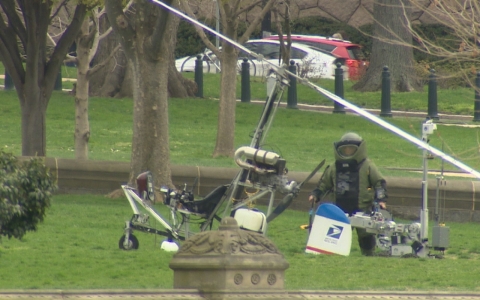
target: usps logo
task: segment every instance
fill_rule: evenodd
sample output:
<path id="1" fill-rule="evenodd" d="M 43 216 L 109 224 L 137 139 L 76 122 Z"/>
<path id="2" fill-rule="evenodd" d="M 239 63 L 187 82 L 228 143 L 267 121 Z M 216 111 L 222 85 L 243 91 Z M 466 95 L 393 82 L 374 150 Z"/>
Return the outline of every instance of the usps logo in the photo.
<path id="1" fill-rule="evenodd" d="M 336 225 L 333 225 L 328 229 L 327 236 L 328 237 L 336 239 L 339 239 L 342 233 L 344 227 Z"/>

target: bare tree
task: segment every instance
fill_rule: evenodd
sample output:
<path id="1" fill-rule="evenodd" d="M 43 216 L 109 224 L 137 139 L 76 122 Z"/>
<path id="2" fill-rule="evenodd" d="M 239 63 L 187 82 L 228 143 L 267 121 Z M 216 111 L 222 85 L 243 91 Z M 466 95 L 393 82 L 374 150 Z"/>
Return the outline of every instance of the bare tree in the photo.
<path id="1" fill-rule="evenodd" d="M 454 39 L 447 42 L 441 43 L 434 37 L 429 37 L 425 35 L 420 31 L 415 29 L 413 25 L 409 23 L 409 29 L 413 36 L 418 42 L 417 50 L 421 51 L 437 58 L 443 61 L 455 62 L 458 69 L 454 70 L 450 68 L 448 76 L 455 77 L 462 76 L 471 86 L 475 86 L 472 80 L 479 67 L 478 60 L 480 53 L 480 2 L 468 0 L 452 0 L 442 1 L 432 0 L 429 4 L 428 9 L 424 10 L 424 17 L 429 19 L 431 23 L 441 24 L 449 28 L 453 33 Z M 417 8 L 423 8 L 425 4 L 424 1 L 416 0 L 410 0 L 413 6 Z"/>
<path id="2" fill-rule="evenodd" d="M 91 11 L 91 16 L 85 19 L 82 25 L 79 35 L 76 40 L 76 52 L 77 56 L 71 60 L 77 63 L 77 79 L 75 91 L 75 132 L 74 136 L 75 142 L 75 159 L 88 159 L 88 144 L 90 136 L 90 131 L 88 113 L 89 91 L 90 76 L 105 66 L 121 46 L 118 45 L 105 60 L 91 68 L 90 66 L 98 47 L 100 41 L 108 36 L 112 32 L 111 27 L 101 34 L 99 32 L 99 20 L 105 12 L 99 6 Z"/>
<path id="3" fill-rule="evenodd" d="M 79 32 L 88 8 L 86 4 L 76 4 L 73 16 L 69 20 L 70 22 L 59 38 L 53 49 L 49 48 L 47 39 L 49 26 L 52 20 L 69 1 L 65 0 L 56 5 L 50 0 L 1 0 L 0 5 L 2 12 L 0 16 L 0 57 L 15 86 L 20 103 L 22 118 L 22 156 L 46 156 L 46 111 L 59 71 L 69 49 Z"/>
<path id="4" fill-rule="evenodd" d="M 420 90 L 421 86 L 420 82 L 415 74 L 412 41 L 412 34 L 408 27 L 411 11 L 409 0 L 374 0 L 374 28 L 372 50 L 370 64 L 365 75 L 352 87 L 358 91 L 376 91 L 381 89 L 381 76 L 383 67 L 388 66 L 391 76 L 391 89 L 395 91 L 406 92 L 416 90 Z"/>
<path id="5" fill-rule="evenodd" d="M 75 40 L 75 49 L 76 55 L 68 54 L 66 61 L 68 63 L 75 63 L 77 66 L 77 80 L 74 86 L 73 92 L 75 96 L 75 132 L 74 136 L 75 150 L 75 159 L 88 159 L 88 144 L 90 136 L 90 130 L 88 113 L 89 91 L 89 85 L 91 76 L 103 68 L 112 58 L 120 47 L 119 44 L 101 61 L 91 67 L 93 59 L 98 49 L 100 41 L 109 36 L 112 31 L 111 27 L 105 28 L 102 33 L 100 29 L 100 21 L 105 14 L 105 10 L 100 7 L 95 7 L 90 12 L 89 16 L 85 18 L 81 27 L 79 34 Z M 47 34 L 53 45 L 56 45 L 56 39 L 54 35 L 62 35 L 65 25 L 62 18 L 60 16 L 52 26 L 56 28 Z M 132 5 L 132 0 L 126 6 L 124 10 L 126 10 Z M 66 7 L 65 11 L 68 16 L 68 10 Z"/>
<path id="6" fill-rule="evenodd" d="M 197 32 L 204 43 L 220 60 L 221 66 L 220 95 L 216 144 L 213 153 L 213 157 L 224 156 L 232 157 L 234 152 L 235 113 L 236 101 L 236 86 L 237 70 L 238 50 L 228 42 L 222 40 L 221 51 L 208 39 L 204 31 L 200 28 L 196 26 Z M 218 1 L 219 5 L 220 19 L 223 34 L 227 37 L 242 44 L 248 40 L 252 33 L 262 20 L 265 15 L 278 0 L 268 0 L 265 5 L 255 19 L 250 23 L 242 36 L 238 37 L 239 16 L 263 2 L 263 0 L 251 1 L 231 0 L 225 1 Z M 192 10 L 185 1 L 182 1 L 182 7 L 190 17 L 196 18 Z"/>
<path id="7" fill-rule="evenodd" d="M 168 99 L 169 65 L 171 61 L 174 44 L 172 43 L 175 33 L 171 29 L 174 24 L 172 16 L 169 12 L 150 2 L 139 0 L 134 1 L 135 14 L 125 14 L 122 9 L 121 2 L 116 0 L 105 0 L 105 6 L 109 21 L 115 32 L 119 37 L 133 75 L 133 99 L 134 103 L 132 149 L 130 175 L 129 182 L 133 183 L 136 175 L 143 171 L 150 170 L 154 173 L 155 185 L 172 185 L 171 176 L 168 125 L 169 127 L 168 110 Z M 164 2 L 171 6 L 174 0 L 169 0 Z"/>
<path id="8" fill-rule="evenodd" d="M 133 96 L 133 74 L 124 52 L 120 51 L 115 53 L 114 59 L 108 61 L 107 67 L 92 75 L 92 81 L 90 87 L 90 95 L 94 95 L 106 97 L 115 97 L 120 98 Z M 169 73 L 168 92 L 170 97 L 182 98 L 187 97 L 193 97 L 197 90 L 196 83 L 192 80 L 183 77 L 181 73 L 177 71 L 173 58 L 168 67 Z M 94 65 L 102 63 L 110 57 L 114 48 L 118 45 L 120 41 L 118 35 L 112 35 L 105 39 L 100 44 L 99 49 L 92 63 Z M 178 28 L 179 18 L 173 18 L 171 26 L 172 36 L 171 43 L 176 44 L 176 33 Z M 110 27 L 108 20 L 100 20 L 100 29 L 103 31 Z M 135 14 L 135 8 L 125 13 L 127 16 Z M 175 54 L 172 52 L 172 59 Z"/>
<path id="9" fill-rule="evenodd" d="M 279 38 L 281 50 L 281 57 L 282 61 L 288 65 L 290 59 L 291 49 L 292 40 L 291 40 L 290 13 L 290 0 L 285 0 L 284 11 L 282 15 L 279 11 L 279 7 L 273 7 L 272 10 L 274 16 L 275 24 Z M 285 31 L 287 35 L 287 38 L 285 42 L 280 15 L 283 19 L 285 24 Z"/>

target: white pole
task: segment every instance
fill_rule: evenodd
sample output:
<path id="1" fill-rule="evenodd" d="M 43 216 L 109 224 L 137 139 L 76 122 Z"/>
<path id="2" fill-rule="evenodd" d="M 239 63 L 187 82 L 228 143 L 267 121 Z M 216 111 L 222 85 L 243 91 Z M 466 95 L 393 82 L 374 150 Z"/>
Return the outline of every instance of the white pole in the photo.
<path id="1" fill-rule="evenodd" d="M 422 190 L 422 203 L 420 215 L 421 231 L 420 237 L 423 244 L 428 238 L 428 157 L 429 153 L 425 148 L 423 151 L 423 167 Z M 428 135 L 424 132 L 422 135 L 422 140 L 428 144 Z M 422 127 L 423 129 L 423 124 Z"/>
<path id="2" fill-rule="evenodd" d="M 219 22 L 220 16 L 219 9 L 219 5 L 218 1 L 220 0 L 214 0 L 215 4 L 216 14 L 216 32 L 219 34 L 220 34 L 220 29 Z M 220 48 L 219 35 L 217 35 L 216 36 L 216 47 L 218 50 L 219 46 Z M 219 68 L 216 68 L 216 73 L 220 72 L 219 71 Z"/>

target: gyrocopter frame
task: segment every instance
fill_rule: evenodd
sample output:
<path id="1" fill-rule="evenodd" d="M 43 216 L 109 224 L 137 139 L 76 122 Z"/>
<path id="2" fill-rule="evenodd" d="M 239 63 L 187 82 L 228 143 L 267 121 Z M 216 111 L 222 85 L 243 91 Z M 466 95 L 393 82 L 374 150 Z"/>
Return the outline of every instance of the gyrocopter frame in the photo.
<path id="1" fill-rule="evenodd" d="M 201 200 L 194 200 L 192 191 L 162 189 L 166 196 L 165 204 L 170 208 L 170 217 L 169 221 L 150 204 L 153 199 L 153 189 L 150 172 L 144 172 L 137 179 L 137 189 L 124 185 L 122 187 L 134 212 L 131 220 L 126 222 L 125 231 L 119 242 L 119 247 L 126 250 L 138 248 L 138 240 L 132 235 L 133 229 L 167 236 L 166 244 L 161 247 L 167 250 L 174 250 L 177 248 L 171 241 L 185 239 L 191 234 L 189 227 L 192 217 L 200 218 L 200 231 L 211 229 L 214 220 L 218 220 L 225 215 L 234 215 L 239 225 L 245 229 L 266 233 L 267 224 L 285 210 L 297 195 L 302 185 L 309 180 L 323 165 L 323 160 L 301 184 L 286 179 L 285 162 L 278 154 L 260 149 L 272 121 L 285 87 L 288 83 L 288 76 L 294 77 L 301 83 L 315 90 L 320 94 L 397 135 L 427 152 L 479 178 L 479 172 L 428 144 L 426 140 L 415 137 L 378 117 L 319 86 L 287 70 L 286 66 L 278 66 L 267 61 L 263 57 L 170 6 L 158 0 L 149 1 L 198 26 L 242 50 L 258 60 L 263 60 L 270 65 L 275 79 L 275 87 L 270 91 L 250 145 L 238 149 L 235 154 L 235 160 L 241 170 L 229 185 L 219 186 Z M 428 227 L 427 212 L 426 177 L 422 182 L 424 190 L 421 209 L 421 245 L 428 247 L 428 236 L 426 231 Z M 270 195 L 267 215 L 245 208 L 250 203 L 266 195 Z M 165 228 L 161 231 L 148 226 L 148 215 L 140 213 L 139 204 Z M 272 208 L 276 191 L 285 195 L 275 209 Z M 251 188 L 259 191 L 253 195 L 244 191 Z"/>
<path id="2" fill-rule="evenodd" d="M 122 188 L 133 210 L 133 217 L 126 222 L 124 235 L 120 238 L 119 247 L 126 250 L 135 249 L 139 246 L 138 240 L 133 234 L 134 230 L 166 236 L 168 240 L 162 241 L 162 249 L 175 251 L 178 247 L 174 240 L 183 240 L 194 234 L 193 223 L 198 227 L 196 232 L 212 229 L 214 221 L 218 221 L 225 216 L 234 216 L 240 228 L 266 234 L 268 224 L 284 211 L 296 197 L 304 183 L 309 181 L 324 164 L 324 160 L 300 183 L 288 179 L 287 174 L 286 161 L 276 153 L 261 149 L 271 125 L 282 96 L 284 88 L 288 83 L 286 75 L 277 74 L 268 78 L 272 87 L 266 100 L 261 116 L 253 134 L 250 145 L 241 147 L 236 150 L 234 157 L 236 163 L 241 169 L 229 185 L 220 185 L 202 199 L 195 199 L 193 192 L 194 188 L 181 190 L 164 188 L 159 189 L 165 194 L 165 204 L 169 212 L 163 213 L 155 208 L 153 204 L 154 198 L 154 189 L 152 175 L 148 171 L 141 174 L 137 177 L 137 188 L 123 184 Z M 268 197 L 268 205 L 267 214 L 254 209 L 249 205 L 262 197 Z M 150 225 L 150 215 L 161 225 L 162 230 Z M 284 195 L 277 206 L 273 208 L 277 193 Z"/>

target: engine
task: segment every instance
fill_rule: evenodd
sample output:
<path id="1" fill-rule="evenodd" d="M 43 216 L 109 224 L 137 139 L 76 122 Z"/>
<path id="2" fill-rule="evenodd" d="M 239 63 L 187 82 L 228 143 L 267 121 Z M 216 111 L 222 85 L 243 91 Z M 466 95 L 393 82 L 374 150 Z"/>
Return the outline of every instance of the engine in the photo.
<path id="1" fill-rule="evenodd" d="M 236 150 L 234 158 L 237 165 L 244 169 L 251 170 L 249 180 L 252 185 L 256 185 L 259 187 L 263 187 L 267 186 L 274 187 L 281 193 L 287 193 L 292 191 L 297 185 L 295 181 L 289 181 L 286 175 L 288 171 L 286 167 L 286 161 L 277 154 L 273 152 L 263 150 L 250 147 L 241 147 Z"/>

